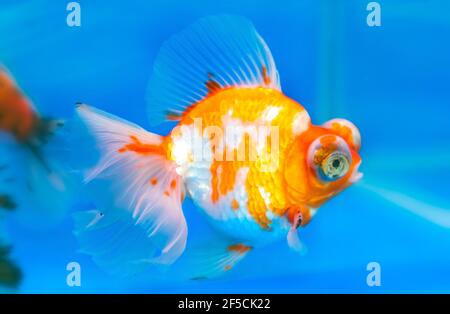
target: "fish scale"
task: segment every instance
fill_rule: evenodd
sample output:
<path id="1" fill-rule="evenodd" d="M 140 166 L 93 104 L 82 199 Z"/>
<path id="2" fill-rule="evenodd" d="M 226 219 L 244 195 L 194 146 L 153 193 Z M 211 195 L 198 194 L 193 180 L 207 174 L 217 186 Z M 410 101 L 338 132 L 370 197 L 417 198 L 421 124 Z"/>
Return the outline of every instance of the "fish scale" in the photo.
<path id="1" fill-rule="evenodd" d="M 241 168 L 245 167 L 249 169 L 245 184 L 248 199 L 246 206 L 253 219 L 264 229 L 270 229 L 271 220 L 267 216 L 268 210 L 279 216 L 284 214 L 287 207 L 285 196 L 283 164 L 285 160 L 284 156 L 286 151 L 295 139 L 292 130 L 293 117 L 304 109 L 296 103 L 276 90 L 265 88 L 229 88 L 213 94 L 201 102 L 194 105 L 180 121 L 180 125 L 192 125 L 195 119 L 201 119 L 203 129 L 210 127 L 218 127 L 225 132 L 228 127 L 233 128 L 232 122 L 237 123 L 236 127 L 254 126 L 277 127 L 279 131 L 279 153 L 277 157 L 279 166 L 273 171 L 261 172 L 261 169 L 268 163 L 257 156 L 256 160 L 248 160 L 214 161 L 210 164 L 211 177 L 204 180 L 203 184 L 212 186 L 211 201 L 211 206 L 218 202 L 219 198 L 228 195 L 228 193 L 235 194 L 234 188 L 236 172 Z M 266 204 L 261 193 L 260 188 L 270 192 L 270 203 Z M 271 108 L 279 112 L 276 116 L 265 119 L 265 113 Z M 194 161 L 186 167 L 196 168 L 200 166 Z M 250 147 L 250 144 L 246 142 L 245 146 L 246 158 Z M 204 201 L 196 200 L 204 206 Z M 231 212 L 232 204 L 228 204 Z M 233 195 L 233 201 L 238 195 Z M 219 174 L 218 168 L 223 169 Z"/>

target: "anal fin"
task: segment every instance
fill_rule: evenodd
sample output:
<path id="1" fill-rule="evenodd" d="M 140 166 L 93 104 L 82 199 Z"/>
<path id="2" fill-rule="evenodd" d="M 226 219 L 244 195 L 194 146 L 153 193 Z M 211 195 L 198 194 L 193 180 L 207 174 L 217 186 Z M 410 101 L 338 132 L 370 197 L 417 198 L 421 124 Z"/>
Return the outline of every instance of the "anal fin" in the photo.
<path id="1" fill-rule="evenodd" d="M 203 280 L 216 278 L 230 271 L 253 249 L 252 246 L 242 243 L 222 241 L 224 242 L 216 243 L 213 242 L 209 244 L 190 248 L 183 259 L 181 266 L 188 278 L 192 280 Z"/>

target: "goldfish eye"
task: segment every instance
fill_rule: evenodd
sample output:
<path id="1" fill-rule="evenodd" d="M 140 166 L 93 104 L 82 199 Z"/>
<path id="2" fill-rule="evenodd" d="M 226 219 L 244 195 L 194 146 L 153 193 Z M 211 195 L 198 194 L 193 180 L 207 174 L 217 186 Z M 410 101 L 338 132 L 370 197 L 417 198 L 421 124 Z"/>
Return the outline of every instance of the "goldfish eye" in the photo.
<path id="1" fill-rule="evenodd" d="M 344 176 L 348 171 L 350 167 L 350 163 L 344 153 L 338 152 L 334 152 L 324 159 L 320 167 L 320 171 L 322 176 L 328 180 L 332 180 L 333 181 L 338 179 Z"/>
<path id="2" fill-rule="evenodd" d="M 350 151 L 348 145 L 341 137 L 333 135 L 323 135 L 314 141 L 310 146 L 308 152 L 308 165 L 314 170 L 321 181 L 335 181 L 345 176 L 348 172 L 352 161 Z"/>

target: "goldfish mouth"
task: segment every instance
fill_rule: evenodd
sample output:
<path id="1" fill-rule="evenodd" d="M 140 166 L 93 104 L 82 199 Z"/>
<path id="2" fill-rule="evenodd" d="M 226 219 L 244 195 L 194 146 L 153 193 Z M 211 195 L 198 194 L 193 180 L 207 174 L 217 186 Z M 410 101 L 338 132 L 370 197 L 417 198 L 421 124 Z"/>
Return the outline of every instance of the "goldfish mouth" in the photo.
<path id="1" fill-rule="evenodd" d="M 350 184 L 351 183 L 355 183 L 360 180 L 363 176 L 363 173 L 362 173 L 358 171 L 360 166 L 362 162 L 363 161 L 359 161 L 359 162 L 355 167 L 349 179 Z"/>

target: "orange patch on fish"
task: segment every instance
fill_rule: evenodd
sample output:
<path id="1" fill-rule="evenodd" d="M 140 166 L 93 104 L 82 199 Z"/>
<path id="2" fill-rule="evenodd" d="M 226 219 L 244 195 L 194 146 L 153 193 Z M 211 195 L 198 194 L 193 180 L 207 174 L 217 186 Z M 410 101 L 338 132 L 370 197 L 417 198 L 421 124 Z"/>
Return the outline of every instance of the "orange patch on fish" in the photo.
<path id="1" fill-rule="evenodd" d="M 323 136 L 320 140 L 320 142 L 323 146 L 327 146 L 334 143 L 336 140 L 336 136 L 332 135 L 325 135 L 327 136 Z"/>
<path id="2" fill-rule="evenodd" d="M 231 208 L 234 210 L 238 210 L 239 208 L 239 204 L 236 199 L 233 199 L 231 202 Z"/>
<path id="3" fill-rule="evenodd" d="M 241 243 L 237 244 L 236 244 L 228 246 L 228 251 L 236 252 L 239 253 L 243 254 L 251 250 L 253 248 L 250 246 L 248 246 Z"/>
<path id="4" fill-rule="evenodd" d="M 212 174 L 211 183 L 212 190 L 211 197 L 212 203 L 216 203 L 221 195 L 225 195 L 234 189 L 236 178 L 238 168 L 235 168 L 239 165 L 232 161 L 220 161 L 215 159 L 212 163 L 210 168 L 211 176 Z"/>
<path id="5" fill-rule="evenodd" d="M 35 130 L 35 128 L 39 122 L 39 117 L 34 111 L 29 101 L 18 88 L 12 78 L 4 71 L 0 67 L 0 129 L 10 133 L 16 137 L 20 141 L 24 141 L 30 138 Z"/>
<path id="6" fill-rule="evenodd" d="M 216 81 L 212 78 L 214 78 L 214 76 L 212 73 L 208 73 L 208 80 L 205 84 L 208 90 L 208 94 L 212 94 L 220 90 L 221 89 L 221 85 Z"/>
<path id="7" fill-rule="evenodd" d="M 267 69 L 266 66 L 263 66 L 262 68 L 262 72 L 263 80 L 266 85 L 268 85 L 272 82 L 271 81 L 267 73 Z"/>
<path id="8" fill-rule="evenodd" d="M 153 179 L 149 179 L 151 180 L 149 181 L 151 185 L 156 185 L 158 181 L 157 178 L 151 178 Z"/>
<path id="9" fill-rule="evenodd" d="M 294 205 L 287 208 L 287 216 L 288 220 L 291 224 L 296 223 L 295 219 L 300 213 L 301 217 L 301 226 L 304 226 L 308 224 L 311 219 L 310 209 L 305 206 L 302 206 Z"/>
<path id="10" fill-rule="evenodd" d="M 353 145 L 355 145 L 355 142 L 353 137 L 353 133 L 350 127 L 347 126 L 339 123 L 337 122 L 333 122 L 331 125 L 332 129 L 336 131 L 342 138 Z"/>
<path id="11" fill-rule="evenodd" d="M 156 145 L 143 143 L 134 135 L 130 135 L 131 143 L 126 144 L 122 147 L 118 149 L 118 152 L 121 153 L 130 152 L 134 152 L 141 155 L 150 155 L 157 154 L 164 155 L 167 153 L 162 145 Z"/>

